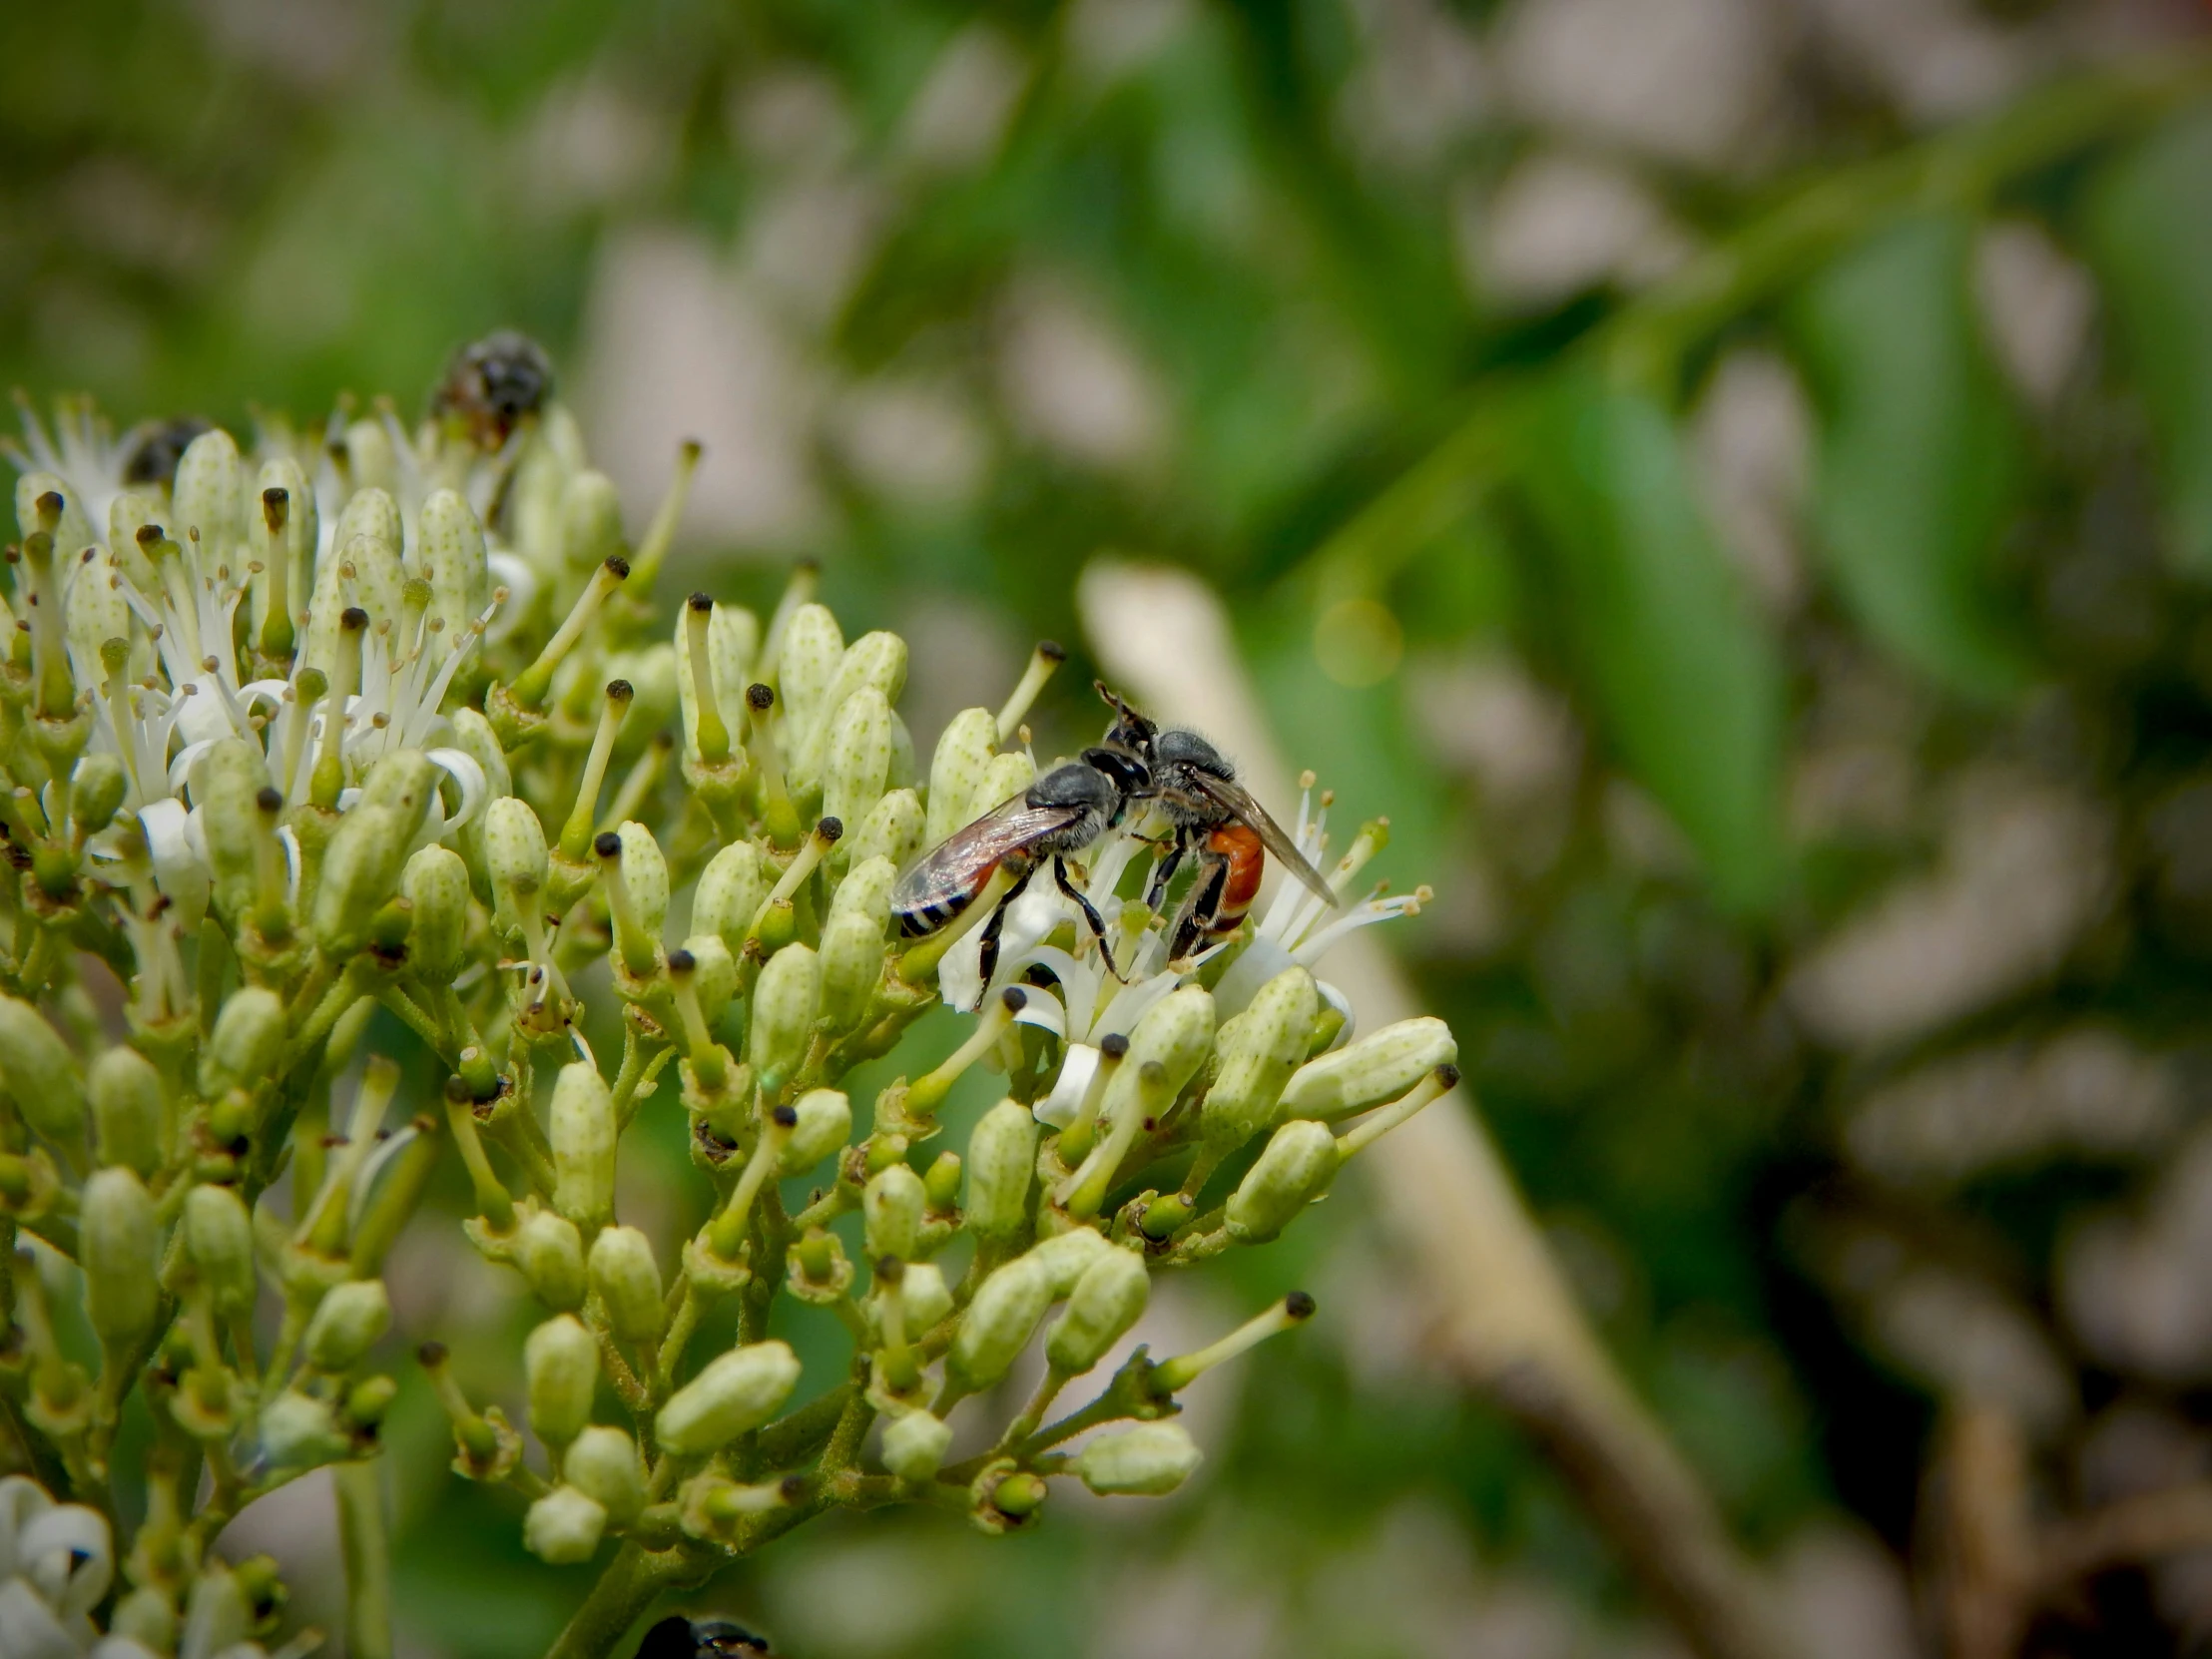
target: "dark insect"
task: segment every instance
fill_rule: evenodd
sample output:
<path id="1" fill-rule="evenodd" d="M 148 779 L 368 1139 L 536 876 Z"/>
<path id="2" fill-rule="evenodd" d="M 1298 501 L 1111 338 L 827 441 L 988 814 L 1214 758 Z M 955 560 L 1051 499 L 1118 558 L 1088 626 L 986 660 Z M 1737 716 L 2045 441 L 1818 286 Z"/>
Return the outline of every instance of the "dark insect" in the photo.
<path id="1" fill-rule="evenodd" d="M 642 1640 L 636 1659 L 756 1659 L 772 1653 L 768 1641 L 733 1622 L 719 1619 L 693 1619 L 674 1614 L 652 1625 Z"/>
<path id="2" fill-rule="evenodd" d="M 123 472 L 124 483 L 132 485 L 156 484 L 173 485 L 183 453 L 193 440 L 211 429 L 211 422 L 196 416 L 181 416 L 164 421 L 145 422 L 130 434 Z"/>
<path id="3" fill-rule="evenodd" d="M 1157 911 L 1172 876 L 1188 856 L 1196 859 L 1199 868 L 1170 929 L 1170 960 L 1187 956 L 1204 937 L 1231 934 L 1241 923 L 1258 894 L 1267 854 L 1272 853 L 1309 889 L 1335 907 L 1341 901 L 1277 822 L 1236 779 L 1233 765 L 1202 737 L 1186 729 L 1162 729 L 1101 682 L 1094 687 L 1117 715 L 1104 740 L 1107 747 L 1140 756 L 1152 776 L 1151 800 L 1174 827 L 1173 844 L 1156 864 L 1146 902 Z"/>
<path id="4" fill-rule="evenodd" d="M 986 924 L 981 942 L 981 976 L 986 988 L 995 969 L 1006 907 L 1038 869 L 1049 861 L 1058 889 L 1076 903 L 1105 951 L 1108 969 L 1119 975 L 1105 941 L 1105 925 L 1093 903 L 1071 880 L 1064 858 L 1091 843 L 1117 823 L 1131 801 L 1148 794 L 1152 781 L 1142 760 L 1125 750 L 1103 747 L 1085 750 L 1080 757 L 1045 774 L 1028 789 L 947 837 L 902 874 L 891 896 L 891 909 L 905 937 L 921 937 L 941 929 L 967 910 L 1002 865 L 1016 877 Z"/>
<path id="5" fill-rule="evenodd" d="M 432 414 L 458 420 L 481 449 L 498 449 L 522 420 L 537 415 L 552 395 L 554 379 L 550 358 L 538 343 L 516 330 L 498 330 L 462 348 L 454 355 L 432 400 Z"/>

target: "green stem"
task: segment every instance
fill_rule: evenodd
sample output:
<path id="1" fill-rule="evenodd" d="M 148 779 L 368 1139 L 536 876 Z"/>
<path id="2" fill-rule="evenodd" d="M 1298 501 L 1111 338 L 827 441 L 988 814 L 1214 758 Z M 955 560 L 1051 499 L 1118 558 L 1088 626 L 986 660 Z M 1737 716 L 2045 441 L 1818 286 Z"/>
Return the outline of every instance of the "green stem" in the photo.
<path id="1" fill-rule="evenodd" d="M 350 1659 L 389 1659 L 393 1651 L 391 1620 L 391 1564 L 381 1491 L 381 1460 L 373 1457 L 340 1462 L 332 1469 L 346 1586 L 345 1648 Z"/>
<path id="2" fill-rule="evenodd" d="M 664 1590 L 699 1567 L 681 1550 L 650 1553 L 634 1543 L 625 1541 L 550 1650 L 547 1659 L 606 1659 Z"/>

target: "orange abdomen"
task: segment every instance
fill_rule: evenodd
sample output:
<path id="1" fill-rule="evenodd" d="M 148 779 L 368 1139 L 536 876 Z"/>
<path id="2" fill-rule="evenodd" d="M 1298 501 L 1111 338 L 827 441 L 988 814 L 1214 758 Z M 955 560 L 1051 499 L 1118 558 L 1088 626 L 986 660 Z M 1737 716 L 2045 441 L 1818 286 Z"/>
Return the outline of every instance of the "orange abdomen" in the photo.
<path id="1" fill-rule="evenodd" d="M 1239 822 L 1216 827 L 1208 835 L 1207 850 L 1223 859 L 1227 866 L 1219 904 L 1208 924 L 1208 931 L 1219 934 L 1235 931 L 1258 896 L 1265 865 L 1265 850 L 1258 832 Z"/>

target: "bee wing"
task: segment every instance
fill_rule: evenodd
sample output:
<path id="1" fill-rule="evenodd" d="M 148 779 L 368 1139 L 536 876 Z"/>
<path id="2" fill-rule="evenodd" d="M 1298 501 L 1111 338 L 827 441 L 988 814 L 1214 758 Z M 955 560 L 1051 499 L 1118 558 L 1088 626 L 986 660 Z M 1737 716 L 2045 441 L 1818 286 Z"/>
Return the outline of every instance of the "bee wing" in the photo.
<path id="1" fill-rule="evenodd" d="M 1311 891 L 1334 907 L 1341 907 L 1341 901 L 1322 874 L 1314 868 L 1291 837 L 1250 793 L 1232 781 L 1193 771 L 1189 778 L 1196 789 L 1259 833 L 1265 847 Z"/>
<path id="2" fill-rule="evenodd" d="M 996 863 L 1081 817 L 1082 808 L 1069 806 L 1026 807 L 1017 795 L 988 814 L 953 832 L 900 875 L 894 894 L 895 907 L 913 907 L 968 891 L 978 870 Z"/>

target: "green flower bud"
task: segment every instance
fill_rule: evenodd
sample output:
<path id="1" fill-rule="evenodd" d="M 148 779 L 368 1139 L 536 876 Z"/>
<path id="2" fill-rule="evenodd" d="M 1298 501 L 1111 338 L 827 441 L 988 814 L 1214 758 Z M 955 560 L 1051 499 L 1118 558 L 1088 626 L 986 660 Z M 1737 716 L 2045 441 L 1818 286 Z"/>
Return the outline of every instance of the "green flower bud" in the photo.
<path id="1" fill-rule="evenodd" d="M 420 508 L 417 554 L 420 572 L 431 588 L 430 615 L 441 623 L 448 642 L 457 638 L 487 606 L 490 586 L 483 528 L 465 499 L 453 489 L 434 490 Z"/>
<path id="2" fill-rule="evenodd" d="M 888 710 L 903 688 L 907 663 L 907 646 L 896 634 L 878 631 L 865 635 L 842 653 L 835 674 L 822 698 L 819 716 L 795 758 L 794 775 L 808 779 L 826 777 L 833 730 L 848 702 L 866 690 L 880 697 L 885 714 L 885 742 L 888 746 Z M 857 813 L 849 822 L 859 822 Z"/>
<path id="3" fill-rule="evenodd" d="M 1106 1086 L 1100 1107 L 1100 1119 L 1108 1124 L 1121 1123 L 1123 1113 L 1138 1109 L 1139 1087 L 1145 1063 L 1157 1060 L 1167 1074 L 1161 1087 L 1170 1101 L 1192 1077 L 1212 1050 L 1215 1031 L 1213 998 L 1203 987 L 1187 983 L 1145 1012 L 1129 1035 L 1129 1049 Z"/>
<path id="4" fill-rule="evenodd" d="M 34 471 L 20 475 L 16 488 L 15 501 L 19 531 L 26 538 L 41 528 L 42 512 L 38 504 L 42 497 L 50 494 L 60 496 L 64 504 L 60 520 L 53 531 L 53 545 L 57 556 L 66 560 L 96 542 L 97 538 L 75 489 L 54 472 Z"/>
<path id="5" fill-rule="evenodd" d="M 594 1241 L 589 1254 L 590 1285 L 607 1310 L 610 1325 L 617 1337 L 630 1343 L 649 1343 L 660 1338 L 663 1322 L 663 1284 L 648 1238 L 636 1228 L 610 1225 Z"/>
<path id="6" fill-rule="evenodd" d="M 219 427 L 195 436 L 180 458 L 172 490 L 172 535 L 181 545 L 196 533 L 206 567 L 231 562 L 243 523 L 244 472 L 236 440 Z"/>
<path id="7" fill-rule="evenodd" d="M 629 1434 L 618 1428 L 602 1425 L 584 1428 L 570 1445 L 561 1463 L 566 1483 L 599 1503 L 615 1523 L 626 1525 L 635 1520 L 645 1507 L 647 1493 L 645 1469 L 637 1445 Z"/>
<path id="8" fill-rule="evenodd" d="M 125 801 L 130 782 L 120 760 L 108 753 L 87 754 L 78 763 L 71 777 L 69 814 L 76 834 L 88 835 L 106 829 Z"/>
<path id="9" fill-rule="evenodd" d="M 926 1201 L 922 1180 L 905 1163 L 894 1163 L 872 1177 L 862 1192 L 862 1205 L 865 1245 L 870 1258 L 895 1257 L 905 1261 L 917 1252 Z"/>
<path id="10" fill-rule="evenodd" d="M 1002 1378 L 1027 1344 L 1053 1299 L 1053 1276 L 1028 1256 L 1000 1266 L 984 1279 L 964 1315 L 946 1359 L 947 1376 L 971 1392 L 988 1386 Z"/>
<path id="11" fill-rule="evenodd" d="M 101 661 L 101 648 L 108 640 L 132 638 L 132 616 L 117 577 L 118 562 L 104 550 L 92 555 L 71 580 L 64 601 L 65 636 L 77 671 L 80 693 L 101 686 L 108 678 Z"/>
<path id="12" fill-rule="evenodd" d="M 767 1089 L 779 1089 L 805 1058 L 821 1004 L 822 970 L 818 954 L 804 944 L 792 943 L 771 956 L 756 982 L 747 1057 Z"/>
<path id="13" fill-rule="evenodd" d="M 202 1183 L 191 1188 L 186 1197 L 182 1219 L 184 1248 L 196 1275 L 209 1290 L 217 1315 L 228 1318 L 252 1313 L 257 1297 L 256 1262 L 252 1221 L 244 1201 L 234 1188 Z"/>
<path id="14" fill-rule="evenodd" d="M 773 876 L 763 863 L 758 847 L 751 841 L 736 841 L 720 850 L 702 872 L 695 892 L 692 915 L 694 933 L 717 933 L 734 953 L 742 950 L 754 916 L 773 887 Z"/>
<path id="15" fill-rule="evenodd" d="M 435 844 L 418 849 L 407 861 L 401 872 L 400 892 L 412 904 L 412 920 L 408 935 L 409 962 L 426 984 L 450 983 L 465 964 L 464 946 L 470 897 L 468 870 L 458 853 Z"/>
<path id="16" fill-rule="evenodd" d="M 125 1353 L 152 1330 L 161 1288 L 157 1279 L 160 1239 L 153 1200 L 137 1175 L 125 1167 L 108 1167 L 91 1174 L 81 1191 L 80 1262 L 84 1274 L 86 1314 L 107 1351 Z"/>
<path id="17" fill-rule="evenodd" d="M 355 490 L 354 499 L 371 488 L 387 496 L 399 486 L 397 453 L 389 432 L 381 419 L 364 417 L 348 424 L 343 440 Z"/>
<path id="18" fill-rule="evenodd" d="M 1100 1495 L 1165 1495 L 1180 1486 L 1203 1460 L 1203 1455 L 1182 1425 L 1169 1421 L 1152 1421 L 1102 1434 L 1091 1440 L 1077 1456 L 1076 1471 L 1089 1490 Z"/>
<path id="19" fill-rule="evenodd" d="M 891 710 L 888 701 L 874 687 L 863 687 L 845 700 L 824 723 L 820 748 L 824 814 L 850 824 L 862 823 L 883 795 L 890 761 Z"/>
<path id="20" fill-rule="evenodd" d="M 936 1325 L 953 1311 L 953 1298 L 940 1270 L 934 1263 L 908 1263 L 899 1280 L 899 1296 L 904 1325 L 910 1339 Z"/>
<path id="21" fill-rule="evenodd" d="M 797 1122 L 787 1139 L 779 1163 L 779 1173 L 788 1177 L 804 1175 L 826 1158 L 842 1149 L 849 1139 L 852 1119 L 848 1097 L 840 1091 L 824 1088 L 808 1091 L 793 1104 Z"/>
<path id="22" fill-rule="evenodd" d="M 388 808 L 399 814 L 407 843 L 420 831 L 444 774 L 420 749 L 401 749 L 384 755 L 371 766 L 363 779 L 361 805 Z"/>
<path id="23" fill-rule="evenodd" d="M 84 1131 L 86 1098 L 74 1056 L 48 1021 L 29 1003 L 0 994 L 0 1087 L 13 1099 L 25 1122 L 42 1137 L 65 1146 L 76 1144 Z"/>
<path id="24" fill-rule="evenodd" d="M 339 1427 L 334 1408 L 329 1401 L 288 1388 L 262 1407 L 258 1423 L 260 1443 L 273 1466 L 300 1469 L 315 1467 L 346 1455 L 348 1439 Z"/>
<path id="25" fill-rule="evenodd" d="M 1296 1119 L 1278 1128 L 1231 1198 L 1226 1209 L 1226 1226 L 1230 1237 L 1240 1243 L 1257 1244 L 1275 1239 L 1308 1204 L 1326 1194 L 1342 1162 L 1334 1137 L 1323 1123 Z"/>
<path id="26" fill-rule="evenodd" d="M 464 707 L 452 711 L 447 717 L 453 729 L 452 745 L 476 761 L 485 773 L 490 796 L 493 801 L 513 795 L 511 771 L 502 748 L 486 717 L 478 710 Z M 480 820 L 463 830 L 465 835 L 480 834 L 482 826 Z"/>
<path id="27" fill-rule="evenodd" d="M 138 532 L 147 525 L 165 526 L 170 516 L 150 494 L 135 489 L 120 492 L 109 504 L 107 547 L 121 569 L 143 594 L 158 591 L 160 583 L 150 559 L 139 544 Z M 18 483 L 19 516 L 25 499 L 35 500 L 38 490 L 34 488 L 26 499 L 24 487 L 43 475 L 27 474 Z"/>
<path id="28" fill-rule="evenodd" d="M 1456 1043 L 1444 1020 L 1426 1016 L 1395 1022 L 1304 1065 L 1291 1077 L 1281 1099 L 1282 1114 L 1329 1122 L 1401 1096 L 1437 1068 L 1456 1060 Z"/>
<path id="29" fill-rule="evenodd" d="M 1239 1145 L 1270 1121 L 1287 1082 L 1304 1056 L 1319 998 L 1311 973 L 1295 965 L 1267 981 L 1244 1012 L 1223 1025 L 1216 1045 L 1221 1065 L 1202 1105 L 1202 1124 L 1205 1141 L 1218 1147 Z"/>
<path id="30" fill-rule="evenodd" d="M 342 508 L 332 541 L 341 563 L 353 566 L 351 586 L 355 602 L 368 611 L 372 624 L 398 622 L 406 572 L 402 563 L 404 533 L 401 515 L 392 495 L 383 487 L 358 488 Z"/>
<path id="31" fill-rule="evenodd" d="M 916 781 L 914 746 L 910 730 L 905 720 L 894 710 L 891 717 L 891 760 L 886 776 L 887 785 L 893 790 L 910 790 Z"/>
<path id="32" fill-rule="evenodd" d="M 535 1210 L 524 1220 L 515 1245 L 515 1260 L 536 1297 L 552 1310 L 570 1311 L 582 1306 L 587 1288 L 587 1273 L 580 1236 L 574 1223 L 554 1211 Z"/>
<path id="33" fill-rule="evenodd" d="M 541 1441 L 556 1449 L 573 1441 L 589 1422 L 600 1374 L 600 1356 L 597 1342 L 581 1321 L 566 1313 L 538 1325 L 525 1341 L 524 1352 L 527 1408 L 530 1425 Z"/>
<path id="34" fill-rule="evenodd" d="M 400 811 L 361 802 L 343 815 L 327 846 L 309 920 L 317 942 L 332 956 L 349 956 L 360 948 L 373 915 L 392 896 L 411 832 Z"/>
<path id="35" fill-rule="evenodd" d="M 1080 1227 L 1039 1242 L 1022 1257 L 1047 1278 L 1053 1301 L 1069 1296 L 1086 1271 L 1108 1250 L 1115 1248 L 1096 1230 Z"/>
<path id="36" fill-rule="evenodd" d="M 1017 750 L 995 756 L 986 768 L 976 794 L 976 812 L 970 817 L 978 817 L 1024 793 L 1036 780 L 1035 766 L 1026 753 Z"/>
<path id="37" fill-rule="evenodd" d="M 693 983 L 703 1016 L 711 1026 L 718 1021 L 736 994 L 738 979 L 737 965 L 729 947 L 720 935 L 712 932 L 694 934 L 685 941 L 683 948 L 691 952 L 695 964 Z"/>
<path id="38" fill-rule="evenodd" d="M 1029 1198 L 1036 1158 L 1037 1125 L 1029 1108 L 1008 1098 L 991 1108 L 978 1122 L 970 1138 L 966 1160 L 966 1201 L 963 1223 L 977 1238 L 1002 1241 L 1016 1237 L 1029 1222 Z"/>
<path id="39" fill-rule="evenodd" d="M 905 867 L 919 854 L 925 839 L 925 814 L 912 789 L 898 786 L 884 794 L 850 838 L 849 856 L 854 864 L 879 859 L 896 869 Z"/>
<path id="40" fill-rule="evenodd" d="M 984 778 L 997 752 L 995 715 L 989 709 L 970 708 L 955 716 L 941 733 L 932 758 L 924 835 L 925 844 L 934 845 L 993 804 L 981 800 Z"/>
<path id="41" fill-rule="evenodd" d="M 778 1340 L 737 1348 L 716 1358 L 662 1407 L 655 1420 L 655 1438 L 664 1450 L 680 1455 L 706 1455 L 740 1434 L 770 1421 L 790 1395 L 800 1376 L 801 1365 L 789 1346 Z"/>
<path id="42" fill-rule="evenodd" d="M 563 492 L 561 534 L 562 560 L 573 572 L 593 571 L 609 557 L 623 553 L 623 529 L 619 494 L 611 479 L 598 470 L 585 469 L 570 475 Z"/>
<path id="43" fill-rule="evenodd" d="M 561 1485 L 534 1501 L 525 1513 L 524 1546 L 549 1564 L 562 1565 L 587 1562 L 596 1551 L 609 1516 L 603 1505 L 571 1486 Z"/>
<path id="44" fill-rule="evenodd" d="M 583 1232 L 594 1233 L 612 1221 L 618 1133 L 615 1108 L 609 1087 L 592 1064 L 578 1060 L 563 1067 L 557 1078 L 549 1113 L 549 1130 L 555 1173 L 554 1206 Z"/>
<path id="45" fill-rule="evenodd" d="M 534 811 L 518 797 L 508 796 L 490 802 L 485 814 L 484 846 L 492 882 L 504 894 L 529 894 L 543 891 L 549 872 L 549 848 L 542 825 Z"/>
<path id="46" fill-rule="evenodd" d="M 218 907 L 226 914 L 236 915 L 250 905 L 256 893 L 256 847 L 263 829 L 257 798 L 271 783 L 269 769 L 258 745 L 239 738 L 219 740 L 199 761 L 192 771 L 192 793 L 201 815 Z"/>
<path id="47" fill-rule="evenodd" d="M 389 1329 L 391 1316 L 387 1293 L 381 1280 L 354 1280 L 338 1285 L 326 1293 L 309 1322 L 302 1346 L 310 1367 L 326 1373 L 344 1373 L 360 1362 Z"/>
<path id="48" fill-rule="evenodd" d="M 652 938 L 658 941 L 665 925 L 670 901 L 671 882 L 667 861 L 651 830 L 638 822 L 626 821 L 617 829 L 622 842 L 622 872 L 641 927 Z"/>
<path id="49" fill-rule="evenodd" d="M 953 1433 L 948 1423 L 924 1410 L 912 1410 L 895 1417 L 883 1430 L 881 1452 L 884 1466 L 902 1479 L 921 1481 L 932 1479 L 949 1451 Z"/>
<path id="50" fill-rule="evenodd" d="M 203 1091 L 212 1099 L 239 1088 L 250 1093 L 276 1076 L 289 1029 L 282 997 L 266 987 L 247 986 L 234 991 L 221 1009 L 200 1056 L 200 1078 Z"/>
<path id="51" fill-rule="evenodd" d="M 150 1177 L 164 1158 L 165 1088 L 157 1067 L 136 1049 L 121 1045 L 104 1050 L 90 1068 L 89 1090 L 99 1163 L 129 1167 L 143 1177 Z"/>
<path id="52" fill-rule="evenodd" d="M 847 1031 L 857 1025 L 866 1012 L 872 995 L 883 977 L 883 923 L 859 913 L 832 916 L 825 928 L 821 948 L 823 981 L 822 1014 L 833 1031 Z"/>
<path id="53" fill-rule="evenodd" d="M 872 855 L 866 858 L 854 857 L 850 867 L 838 884 L 830 901 L 829 915 L 831 920 L 848 915 L 862 917 L 882 926 L 888 922 L 889 896 L 896 879 L 897 867 L 886 857 Z"/>
<path id="54" fill-rule="evenodd" d="M 1148 1301 L 1150 1276 L 1140 1258 L 1131 1251 L 1115 1248 L 1095 1260 L 1076 1283 L 1062 1314 L 1047 1333 L 1046 1353 L 1049 1364 L 1057 1371 L 1073 1377 L 1090 1371 L 1142 1316 Z"/>
<path id="55" fill-rule="evenodd" d="M 804 788 L 807 781 L 798 768 L 797 759 L 804 756 L 817 723 L 830 713 L 825 700 L 842 662 L 844 647 L 840 629 L 830 611 L 819 604 L 806 604 L 794 611 L 786 627 L 779 664 L 779 691 L 786 715 L 785 745 L 795 788 Z"/>

